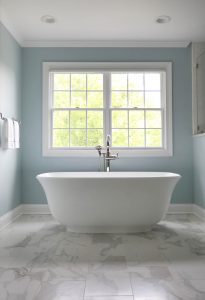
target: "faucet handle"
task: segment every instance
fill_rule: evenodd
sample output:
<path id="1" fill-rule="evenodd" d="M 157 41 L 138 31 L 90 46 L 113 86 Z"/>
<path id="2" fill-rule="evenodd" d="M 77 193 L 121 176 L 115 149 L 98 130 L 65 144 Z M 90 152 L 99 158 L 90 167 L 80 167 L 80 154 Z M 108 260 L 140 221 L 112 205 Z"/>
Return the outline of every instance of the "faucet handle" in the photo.
<path id="1" fill-rule="evenodd" d="M 95 148 L 98 152 L 98 153 L 100 157 L 102 153 L 101 149 L 102 151 L 102 146 L 101 145 L 97 145 Z"/>
<path id="2" fill-rule="evenodd" d="M 97 150 L 101 150 L 102 148 L 102 146 L 100 145 L 98 145 L 94 148 Z"/>
<path id="3" fill-rule="evenodd" d="M 118 152 L 112 156 L 116 158 L 114 159 L 119 159 L 119 152 Z"/>
<path id="4" fill-rule="evenodd" d="M 108 157 L 105 156 L 105 160 L 112 160 L 119 159 L 119 153 L 115 153 L 117 154 L 113 154 Z"/>

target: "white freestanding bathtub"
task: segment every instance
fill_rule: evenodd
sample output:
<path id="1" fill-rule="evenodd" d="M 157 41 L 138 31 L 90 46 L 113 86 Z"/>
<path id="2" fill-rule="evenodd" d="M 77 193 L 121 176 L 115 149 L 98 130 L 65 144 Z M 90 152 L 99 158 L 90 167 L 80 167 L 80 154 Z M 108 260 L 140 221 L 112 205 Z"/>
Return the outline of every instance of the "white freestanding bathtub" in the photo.
<path id="1" fill-rule="evenodd" d="M 181 176 L 173 173 L 151 172 L 58 172 L 54 173 L 47 173 L 38 175 L 37 178 L 41 184 L 45 192 L 51 212 L 56 219 L 61 223 L 67 225 L 70 231 L 86 233 L 103 232 L 137 232 L 146 230 L 161 220 L 167 211 L 171 198 L 174 189 Z"/>

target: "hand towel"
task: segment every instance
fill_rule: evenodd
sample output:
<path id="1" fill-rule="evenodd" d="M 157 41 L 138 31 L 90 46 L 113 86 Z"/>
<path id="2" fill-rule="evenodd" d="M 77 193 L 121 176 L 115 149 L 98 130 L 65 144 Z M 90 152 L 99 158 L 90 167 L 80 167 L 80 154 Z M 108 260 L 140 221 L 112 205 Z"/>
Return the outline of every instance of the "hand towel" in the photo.
<path id="1" fill-rule="evenodd" d="M 20 148 L 20 132 L 19 123 L 17 121 L 13 120 L 14 132 L 14 148 Z"/>
<path id="2" fill-rule="evenodd" d="M 6 118 L 5 120 L 4 118 L 2 133 L 2 148 L 7 149 L 13 149 L 15 148 L 14 133 L 14 124 L 12 119 L 8 118 Z"/>

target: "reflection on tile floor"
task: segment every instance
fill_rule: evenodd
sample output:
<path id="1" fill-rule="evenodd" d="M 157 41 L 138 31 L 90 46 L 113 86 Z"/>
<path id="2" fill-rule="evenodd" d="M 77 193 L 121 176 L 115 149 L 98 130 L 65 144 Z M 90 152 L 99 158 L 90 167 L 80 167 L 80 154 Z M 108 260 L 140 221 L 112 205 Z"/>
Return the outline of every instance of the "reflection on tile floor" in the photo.
<path id="1" fill-rule="evenodd" d="M 205 223 L 193 215 L 170 215 L 162 222 L 154 227 L 150 232 L 134 234 L 80 234 L 68 232 L 65 226 L 59 225 L 50 215 L 25 215 L 20 217 L 13 223 L 0 232 L 0 300 L 67 300 L 155 300 L 205 300 Z"/>

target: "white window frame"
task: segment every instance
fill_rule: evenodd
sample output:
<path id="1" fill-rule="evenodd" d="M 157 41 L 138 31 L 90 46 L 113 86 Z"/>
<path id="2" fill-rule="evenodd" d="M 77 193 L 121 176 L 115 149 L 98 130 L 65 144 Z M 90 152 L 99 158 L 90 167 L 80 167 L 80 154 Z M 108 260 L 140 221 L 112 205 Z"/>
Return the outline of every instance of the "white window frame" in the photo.
<path id="1" fill-rule="evenodd" d="M 74 72 L 133 72 L 147 71 L 158 72 L 156 71 L 164 72 L 165 76 L 165 80 L 164 81 L 165 85 L 162 89 L 162 96 L 165 100 L 163 109 L 165 109 L 164 120 L 164 148 L 141 148 L 137 149 L 127 148 L 113 148 L 114 150 L 119 152 L 120 157 L 138 156 L 145 157 L 158 157 L 173 156 L 172 133 L 172 62 L 43 62 L 43 89 L 42 102 L 43 106 L 42 121 L 42 148 L 43 156 L 62 157 L 79 156 L 83 157 L 92 156 L 96 157 L 98 155 L 96 150 L 92 149 L 74 149 L 70 148 L 66 149 L 57 149 L 51 147 L 51 116 L 50 111 L 51 109 L 50 80 L 49 72 L 63 72 L 61 71 Z M 108 84 L 105 79 L 104 85 Z M 105 90 L 108 94 L 108 89 Z"/>

